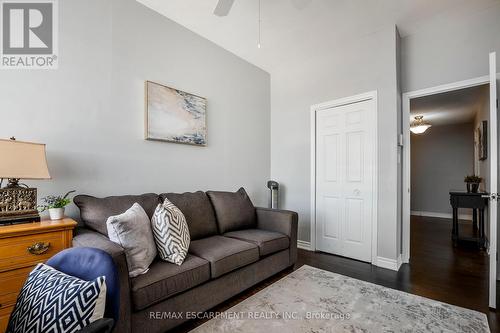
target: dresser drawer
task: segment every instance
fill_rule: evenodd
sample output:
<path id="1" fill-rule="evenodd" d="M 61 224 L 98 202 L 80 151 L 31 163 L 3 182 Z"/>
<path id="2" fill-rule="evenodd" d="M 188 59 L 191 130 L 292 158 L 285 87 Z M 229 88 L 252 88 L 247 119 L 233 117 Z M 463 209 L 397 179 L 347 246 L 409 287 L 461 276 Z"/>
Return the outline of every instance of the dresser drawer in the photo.
<path id="1" fill-rule="evenodd" d="M 4 332 L 6 331 L 10 315 L 10 314 L 13 310 L 13 306 L 10 307 L 0 308 L 0 332 Z"/>
<path id="2" fill-rule="evenodd" d="M 77 223 L 73 220 L 65 217 L 64 219 L 55 221 L 44 221 L 14 225 L 0 226 L 0 333 L 4 333 L 6 329 L 10 314 L 13 309 L 19 293 L 28 275 L 36 264 L 44 262 L 62 250 L 71 247 L 72 237 L 72 231 Z M 33 247 L 37 243 L 41 245 L 37 247 Z M 27 250 L 32 247 L 32 251 Z"/>
<path id="3" fill-rule="evenodd" d="M 38 263 L 44 262 L 57 253 L 70 245 L 66 245 L 67 241 L 67 236 L 66 232 L 56 231 L 58 232 L 52 232 L 27 235 L 17 237 L 0 239 L 0 272 L 25 267 L 32 266 Z M 29 252 L 28 248 L 35 245 L 37 243 L 43 243 L 44 245 L 48 245 L 48 249 L 40 251 L 38 254 Z"/>
<path id="4" fill-rule="evenodd" d="M 28 275 L 34 267 L 30 266 L 30 267 L 0 273 L 0 309 L 6 307 L 14 305 L 16 301 L 17 296 L 25 282 Z"/>

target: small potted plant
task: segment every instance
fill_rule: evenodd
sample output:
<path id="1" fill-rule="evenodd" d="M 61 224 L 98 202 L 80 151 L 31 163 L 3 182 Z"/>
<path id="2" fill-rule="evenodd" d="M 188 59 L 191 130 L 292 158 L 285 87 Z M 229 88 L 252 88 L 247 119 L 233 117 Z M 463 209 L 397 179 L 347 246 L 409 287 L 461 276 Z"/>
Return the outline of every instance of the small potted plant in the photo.
<path id="1" fill-rule="evenodd" d="M 53 220 L 61 220 L 64 216 L 65 207 L 73 201 L 67 197 L 75 191 L 70 191 L 63 196 L 58 196 L 50 195 L 41 199 L 45 204 L 38 207 L 41 212 L 47 210 L 49 211 L 50 219 Z"/>
<path id="2" fill-rule="evenodd" d="M 478 176 L 474 175 L 469 175 L 465 177 L 464 181 L 466 184 L 468 193 L 477 193 L 479 188 L 480 183 L 482 182 L 482 178 Z"/>

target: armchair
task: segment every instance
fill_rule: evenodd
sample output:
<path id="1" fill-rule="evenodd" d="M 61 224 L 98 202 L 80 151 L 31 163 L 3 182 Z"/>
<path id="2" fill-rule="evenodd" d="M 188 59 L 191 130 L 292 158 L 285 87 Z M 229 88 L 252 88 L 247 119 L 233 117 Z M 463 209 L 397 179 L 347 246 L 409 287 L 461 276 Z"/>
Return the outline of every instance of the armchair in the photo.
<path id="1" fill-rule="evenodd" d="M 112 331 L 114 324 L 118 321 L 119 311 L 119 282 L 118 273 L 112 258 L 104 251 L 99 249 L 84 247 L 79 248 L 70 248 L 60 252 L 48 260 L 46 264 L 60 272 L 86 281 L 90 281 L 104 275 L 106 279 L 106 302 L 104 318 L 95 321 L 76 332 L 81 333 L 108 333 Z M 12 314 L 10 319 L 12 321 Z"/>
<path id="2" fill-rule="evenodd" d="M 60 252 L 47 261 L 47 265 L 52 267 L 59 271 L 78 278 L 89 281 L 101 276 L 106 276 L 106 302 L 105 317 L 92 323 L 88 326 L 82 329 L 79 333 L 107 333 L 111 331 L 119 317 L 119 280 L 118 273 L 113 260 L 109 254 L 102 250 L 88 247 L 82 247 L 78 248 L 70 248 Z"/>

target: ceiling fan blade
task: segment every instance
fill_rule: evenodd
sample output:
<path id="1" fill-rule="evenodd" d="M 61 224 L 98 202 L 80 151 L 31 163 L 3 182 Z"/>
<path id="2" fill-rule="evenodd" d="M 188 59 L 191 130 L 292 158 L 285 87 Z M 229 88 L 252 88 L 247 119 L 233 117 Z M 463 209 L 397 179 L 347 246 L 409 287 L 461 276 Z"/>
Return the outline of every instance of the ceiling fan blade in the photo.
<path id="1" fill-rule="evenodd" d="M 234 2 L 234 0 L 219 0 L 215 9 L 213 13 L 218 16 L 227 16 L 229 13 Z"/>

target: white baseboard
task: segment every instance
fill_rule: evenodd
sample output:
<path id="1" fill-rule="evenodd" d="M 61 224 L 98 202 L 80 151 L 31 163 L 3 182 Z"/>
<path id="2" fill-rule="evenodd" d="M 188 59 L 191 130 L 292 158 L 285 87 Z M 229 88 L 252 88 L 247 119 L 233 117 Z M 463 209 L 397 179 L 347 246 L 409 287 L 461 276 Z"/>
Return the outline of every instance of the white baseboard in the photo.
<path id="1" fill-rule="evenodd" d="M 309 251 L 312 251 L 310 242 L 299 240 L 297 242 L 297 246 L 300 250 L 301 249 Z"/>
<path id="2" fill-rule="evenodd" d="M 382 257 L 377 257 L 377 262 L 373 264 L 379 267 L 388 269 L 396 271 L 398 271 L 401 266 L 402 262 L 402 261 L 401 253 L 396 260 Z"/>
<path id="3" fill-rule="evenodd" d="M 452 214 L 450 213 L 427 212 L 425 211 L 411 211 L 411 215 L 418 216 L 430 217 L 443 218 L 452 219 Z M 467 220 L 472 221 L 472 215 L 466 214 L 459 214 L 458 218 L 461 220 Z"/>
<path id="4" fill-rule="evenodd" d="M 399 254 L 397 260 L 382 257 L 378 257 L 377 256 L 376 261 L 371 264 L 379 267 L 397 271 L 399 270 L 403 262 L 402 254 Z M 298 240 L 297 243 L 297 248 L 309 251 L 314 251 L 311 247 L 311 243 L 307 241 Z"/>

